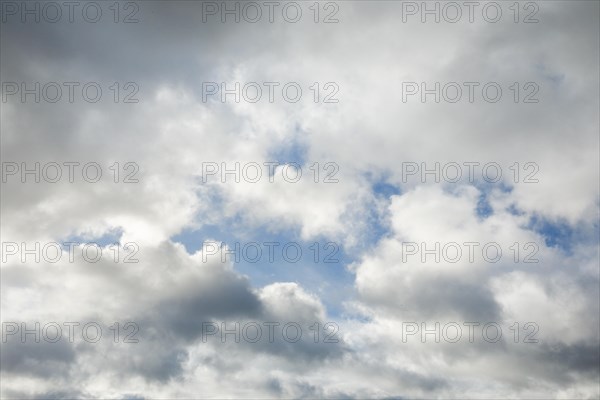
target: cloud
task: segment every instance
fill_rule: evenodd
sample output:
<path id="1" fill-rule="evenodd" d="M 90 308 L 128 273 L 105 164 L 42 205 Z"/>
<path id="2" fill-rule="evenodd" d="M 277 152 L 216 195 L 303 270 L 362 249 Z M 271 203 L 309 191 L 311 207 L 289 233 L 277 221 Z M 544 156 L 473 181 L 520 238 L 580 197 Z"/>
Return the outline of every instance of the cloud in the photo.
<path id="1" fill-rule="evenodd" d="M 488 24 L 477 9 L 475 23 L 421 23 L 419 14 L 402 23 L 404 2 L 330 2 L 340 23 L 314 23 L 315 12 L 305 3 L 301 22 L 221 23 L 218 16 L 202 23 L 203 2 L 138 2 L 140 23 L 114 23 L 108 7 L 101 22 L 21 23 L 18 16 L 0 26 L 2 81 L 19 83 L 78 82 L 75 101 L 47 102 L 13 96 L 1 104 L 3 172 L 8 162 L 28 169 L 53 162 L 63 165 L 60 182 L 22 183 L 19 172 L 1 184 L 2 243 L 102 241 L 102 260 L 91 264 L 76 246 L 72 262 L 64 248 L 60 262 L 21 262 L 18 253 L 2 264 L 2 322 L 98 322 L 104 338 L 95 344 L 75 335 L 75 341 L 22 343 L 18 333 L 2 344 L 2 396 L 10 398 L 102 397 L 107 398 L 297 398 L 447 398 L 451 397 L 598 398 L 598 168 L 598 2 L 537 2 L 539 24 L 514 23 L 514 10 L 504 7 L 502 21 Z M 216 226 L 235 237 L 264 233 L 306 241 L 334 241 L 344 246 L 343 265 L 354 280 L 355 290 L 349 294 L 335 273 L 325 273 L 317 288 L 294 282 L 307 275 L 322 277 L 314 270 L 278 265 L 291 279 L 254 283 L 260 264 L 245 277 L 236 265 L 188 251 L 172 238 Z M 431 94 L 423 104 L 418 95 L 403 102 L 402 83 L 423 81 L 428 86 L 477 81 L 477 101 L 435 102 Z M 255 83 L 278 82 L 275 101 L 236 102 L 233 95 L 203 99 L 205 82 Z M 203 164 L 265 163 L 279 161 L 272 178 L 266 168 L 259 183 L 207 177 Z M 444 326 L 454 321 L 463 327 L 462 342 L 421 343 L 421 331 L 403 341 L 407 323 Z M 504 335 L 497 343 L 465 340 L 468 322 L 498 322 Z M 432 248 L 456 242 L 463 253 L 459 261 L 411 252 L 406 243 Z M 94 104 L 81 98 L 81 85 L 95 81 L 103 90 L 102 100 Z M 504 89 L 498 104 L 482 100 L 481 86 L 494 81 Z M 286 101 L 280 89 L 292 81 L 304 90 L 298 103 Z M 300 163 L 303 179 L 292 184 L 281 177 L 290 162 Z M 101 181 L 92 184 L 80 172 L 91 161 L 102 167 Z M 491 263 L 481 251 L 485 243 L 496 243 L 503 251 L 499 261 Z M 135 243 L 137 263 L 123 263 L 125 243 Z M 493 183 L 483 171 L 486 164 L 499 167 L 503 174 Z M 463 175 L 453 183 L 447 179 L 448 167 L 457 164 Z M 78 162 L 72 183 L 64 163 Z M 471 262 L 465 242 L 479 242 Z M 119 243 L 120 263 L 113 260 L 112 240 Z M 342 297 L 334 314 L 325 301 Z M 533 87 L 538 103 L 522 103 Z M 248 338 L 259 326 L 262 336 L 256 343 Z M 333 9 L 320 2 L 320 19 Z M 126 95 L 133 95 L 139 103 L 122 103 Z M 531 10 L 520 2 L 521 19 Z M 123 183 L 132 171 L 137 183 Z M 290 341 L 297 329 L 302 329 L 301 339 Z M 139 343 L 122 342 L 130 333 Z M 524 338 L 539 338 L 539 343 L 523 343 Z M 120 343 L 113 341 L 118 321 Z M 339 102 L 322 102 L 330 94 Z"/>

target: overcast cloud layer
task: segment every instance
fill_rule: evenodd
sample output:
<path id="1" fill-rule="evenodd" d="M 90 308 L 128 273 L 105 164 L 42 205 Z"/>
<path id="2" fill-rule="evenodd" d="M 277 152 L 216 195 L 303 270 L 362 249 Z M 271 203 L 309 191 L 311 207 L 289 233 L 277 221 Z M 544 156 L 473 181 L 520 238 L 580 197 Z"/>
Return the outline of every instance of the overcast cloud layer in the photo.
<path id="1" fill-rule="evenodd" d="M 78 2 L 70 13 L 66 3 L 1 1 L 1 92 L 2 221 L 0 397 L 5 398 L 593 398 L 600 397 L 599 156 L 600 3 L 596 1 L 445 2 L 357 1 L 264 3 L 180 1 Z M 239 243 L 297 242 L 305 254 L 299 263 L 280 256 L 252 262 L 221 256 Z M 263 165 L 259 182 L 211 172 L 214 167 L 234 169 L 235 163 Z M 103 333 L 98 342 L 82 336 L 82 327 L 93 322 Z M 100 101 L 85 99 L 81 89 L 88 83 L 103 90 Z M 94 183 L 95 168 L 82 178 L 82 165 L 94 162 L 102 168 L 102 177 Z M 213 94 L 223 82 L 230 91 L 240 84 L 240 96 Z M 294 88 L 281 92 L 290 81 L 303 89 L 301 98 L 293 103 Z M 422 95 L 422 81 L 430 91 L 439 82 L 441 92 Z M 21 172 L 40 163 L 39 177 Z M 303 176 L 294 184 L 283 178 L 294 176 L 299 166 Z M 62 165 L 62 176 L 52 183 L 56 169 L 50 163 Z M 440 165 L 439 177 L 420 173 Z M 55 324 L 62 327 L 62 338 L 53 342 Z M 99 246 L 103 253 L 98 262 L 89 261 Z M 496 86 L 502 89 L 501 99 L 491 102 Z M 260 100 L 252 103 L 257 85 L 263 91 Z M 333 247 L 337 261 L 323 262 Z M 69 323 L 75 323 L 73 341 L 67 337 Z M 239 23 L 234 15 L 220 12 L 239 9 Z M 84 244 L 99 243 L 87 254 Z M 441 17 L 423 13 L 438 8 Z M 53 103 L 58 85 L 63 96 Z M 73 100 L 65 83 L 73 82 Z M 463 175 L 454 179 L 457 164 Z M 453 103 L 457 88 L 463 96 Z"/>

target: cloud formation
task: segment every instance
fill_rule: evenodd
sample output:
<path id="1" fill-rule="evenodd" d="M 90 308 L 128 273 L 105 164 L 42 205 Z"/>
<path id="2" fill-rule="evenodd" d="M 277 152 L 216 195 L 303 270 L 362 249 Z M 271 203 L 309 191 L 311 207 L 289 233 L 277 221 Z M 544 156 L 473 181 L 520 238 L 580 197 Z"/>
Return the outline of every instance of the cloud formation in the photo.
<path id="1" fill-rule="evenodd" d="M 98 23 L 89 23 L 76 8 L 72 23 L 64 12 L 59 22 L 45 22 L 44 3 L 28 2 L 41 11 L 39 24 L 33 14 L 20 15 L 24 2 L 1 2 L 2 136 L 1 397 L 17 398 L 597 398 L 600 356 L 598 243 L 599 171 L 599 4 L 587 1 L 517 2 L 519 14 L 505 2 L 499 22 L 489 22 L 480 12 L 492 2 L 481 2 L 469 23 L 467 8 L 456 24 L 429 15 L 423 23 L 419 2 L 340 1 L 316 4 L 295 3 L 303 12 L 297 23 L 288 21 L 295 6 L 283 1 L 269 23 L 267 6 L 258 1 L 263 16 L 256 24 L 230 14 L 221 22 L 220 2 L 119 2 L 118 17 L 108 3 L 81 2 L 82 9 L 96 3 L 103 13 Z M 273 237 L 292 238 L 308 246 L 315 241 L 336 242 L 343 248 L 339 274 L 283 262 L 270 277 L 260 262 L 243 273 L 235 262 L 201 252 L 203 241 L 262 240 L 266 232 Z M 264 167 L 256 184 L 241 172 L 250 162 Z M 486 101 L 486 82 L 503 89 L 499 102 Z M 199 231 L 195 248 L 192 252 L 177 239 Z M 309 288 L 297 282 L 309 275 L 323 284 Z M 83 244 L 68 248 L 67 242 L 103 242 L 90 250 Z M 252 12 L 246 2 L 227 2 L 228 6 Z M 103 91 L 99 102 L 88 101 L 97 86 Z M 459 102 L 447 101 L 457 87 L 463 91 Z M 60 101 L 50 102 L 57 85 L 63 89 Z M 62 339 L 49 342 L 57 326 L 61 326 Z M 49 261 L 57 247 L 46 245 L 57 242 L 60 261 Z M 303 92 L 297 103 L 289 100 L 299 86 Z M 303 174 L 295 184 L 285 178 L 299 172 Z M 69 101 L 68 82 L 74 82 L 73 101 Z M 61 178 L 54 182 L 55 166 L 60 165 Z M 260 101 L 248 101 L 259 87 Z M 138 19 L 137 23 L 122 23 L 128 15 Z M 442 2 L 429 5 L 450 12 Z M 461 339 L 451 341 L 458 325 Z M 99 248 L 103 257 L 89 261 Z M 103 337 L 91 341 L 98 327 Z M 22 94 L 36 85 L 39 93 Z M 538 23 L 522 23 L 529 16 Z"/>

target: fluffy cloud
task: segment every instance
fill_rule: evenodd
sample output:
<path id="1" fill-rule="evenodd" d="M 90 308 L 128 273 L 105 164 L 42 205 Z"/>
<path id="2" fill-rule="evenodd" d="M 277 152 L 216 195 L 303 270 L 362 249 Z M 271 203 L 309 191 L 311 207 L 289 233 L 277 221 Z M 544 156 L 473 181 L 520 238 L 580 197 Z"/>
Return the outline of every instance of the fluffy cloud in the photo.
<path id="1" fill-rule="evenodd" d="M 538 24 L 513 23 L 514 12 L 503 4 L 503 20 L 492 25 L 476 14 L 475 23 L 421 22 L 419 14 L 402 23 L 405 2 L 337 2 L 339 24 L 315 23 L 307 2 L 301 22 L 220 23 L 218 15 L 202 23 L 203 2 L 139 2 L 139 24 L 113 23 L 110 8 L 100 22 L 21 23 L 14 15 L 1 24 L 2 82 L 96 82 L 104 89 L 102 101 L 19 101 L 18 94 L 2 102 L 2 161 L 15 165 L 78 162 L 73 183 L 66 180 L 67 166 L 59 183 L 20 181 L 19 172 L 1 183 L 3 256 L 10 252 L 7 244 L 105 240 L 138 245 L 135 264 L 111 260 L 114 248 L 102 243 L 104 257 L 95 264 L 85 260 L 78 246 L 72 262 L 65 251 L 59 263 L 21 261 L 18 253 L 2 263 L 2 322 L 6 334 L 9 322 L 97 322 L 105 334 L 101 341 L 21 342 L 20 334 L 8 335 L 2 346 L 2 396 L 13 398 L 277 397 L 282 398 L 467 397 L 597 397 L 598 359 L 598 118 L 598 3 L 584 1 L 539 3 Z M 330 311 L 316 289 L 274 279 L 258 286 L 229 262 L 187 250 L 173 238 L 194 229 L 209 239 L 213 226 L 246 238 L 263 231 L 308 242 L 323 239 L 344 245 L 344 263 L 356 289 Z M 504 96 L 497 104 L 484 101 L 421 102 L 418 94 L 403 102 L 402 83 L 475 82 L 499 82 Z M 500 323 L 504 336 L 496 344 L 483 340 L 422 344 L 420 332 L 403 339 L 408 323 L 445 324 L 453 322 Z M 260 83 L 265 98 L 256 103 L 203 96 L 204 82 Z M 271 178 L 266 166 L 258 183 L 207 174 L 206 162 L 227 165 L 280 161 Z M 463 253 L 459 261 L 423 259 L 409 243 L 430 248 L 457 242 Z M 538 103 L 514 103 L 511 87 L 517 81 L 524 96 L 527 82 L 539 84 Z M 136 85 L 138 103 L 113 102 L 110 86 L 117 82 L 124 97 L 127 81 Z M 121 337 L 132 331 L 122 324 L 136 322 L 138 343 L 113 343 L 114 322 L 120 322 Z M 297 82 L 304 92 L 297 104 L 283 100 L 280 90 L 286 82 Z M 81 165 L 96 161 L 104 172 L 100 181 L 92 184 L 81 176 Z M 496 243 L 503 251 L 500 261 L 491 263 L 481 252 L 484 243 Z M 299 163 L 303 176 L 293 184 L 282 178 L 289 162 Z M 296 322 L 304 334 L 297 342 L 281 335 L 285 323 Z M 503 175 L 492 184 L 482 172 L 483 164 L 499 164 Z M 449 183 L 444 168 L 454 162 L 462 167 L 462 178 Z M 248 336 L 261 326 L 261 340 L 235 340 L 236 322 Z M 265 82 L 279 82 L 274 103 L 266 101 Z M 538 343 L 522 343 L 533 327 L 536 323 Z M 465 242 L 480 243 L 471 262 Z M 339 291 L 341 283 L 333 277 L 322 286 Z M 466 163 L 477 163 L 473 179 L 468 179 Z M 321 101 L 335 87 L 336 104 Z M 422 170 L 434 168 L 440 163 L 439 180 Z M 296 265 L 289 277 L 312 273 Z M 516 344 L 511 326 L 517 321 L 520 335 Z M 122 182 L 133 169 L 137 183 Z M 320 101 L 313 100 L 315 82 L 319 83 Z M 521 19 L 530 8 L 520 2 Z M 321 3 L 321 18 L 331 10 Z M 333 170 L 336 182 L 324 182 Z M 311 167 L 318 161 L 319 180 Z M 115 184 L 114 163 L 121 174 Z M 524 263 L 526 256 L 540 261 Z"/>

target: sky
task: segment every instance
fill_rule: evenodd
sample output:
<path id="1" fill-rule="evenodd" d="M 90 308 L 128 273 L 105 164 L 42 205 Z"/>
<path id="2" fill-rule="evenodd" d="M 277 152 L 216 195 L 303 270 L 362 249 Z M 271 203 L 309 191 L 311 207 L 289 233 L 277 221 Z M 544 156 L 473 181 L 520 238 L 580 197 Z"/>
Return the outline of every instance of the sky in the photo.
<path id="1" fill-rule="evenodd" d="M 0 397 L 9 399 L 90 398 L 134 399 L 177 398 L 529 399 L 600 397 L 599 135 L 600 129 L 600 2 L 591 0 L 445 2 L 381 1 L 108 1 L 52 2 L 0 0 L 1 159 Z"/>

